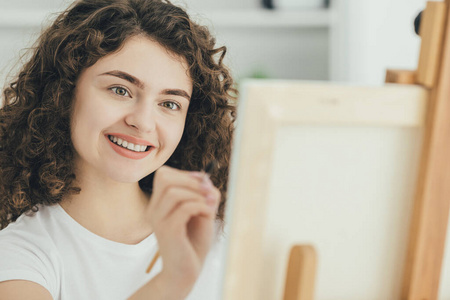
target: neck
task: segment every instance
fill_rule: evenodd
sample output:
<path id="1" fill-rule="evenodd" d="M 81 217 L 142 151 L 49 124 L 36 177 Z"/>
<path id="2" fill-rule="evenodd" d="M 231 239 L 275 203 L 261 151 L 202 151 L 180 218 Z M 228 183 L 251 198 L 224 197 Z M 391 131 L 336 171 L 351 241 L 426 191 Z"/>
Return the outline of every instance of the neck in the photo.
<path id="1" fill-rule="evenodd" d="M 145 214 L 147 206 L 150 196 L 141 190 L 137 182 L 131 183 L 125 183 L 114 181 L 112 179 L 94 175 L 84 174 L 77 174 L 76 186 L 81 188 L 80 194 L 69 196 L 61 202 L 61 205 L 68 214 L 83 226 L 92 232 L 105 238 L 115 241 L 128 244 L 135 244 L 141 241 L 149 235 L 152 231 Z"/>

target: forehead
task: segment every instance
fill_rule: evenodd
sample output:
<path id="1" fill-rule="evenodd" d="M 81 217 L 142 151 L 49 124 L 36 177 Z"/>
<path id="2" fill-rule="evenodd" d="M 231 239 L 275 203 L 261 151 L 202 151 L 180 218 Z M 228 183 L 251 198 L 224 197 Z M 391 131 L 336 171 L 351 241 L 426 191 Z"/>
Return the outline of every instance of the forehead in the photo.
<path id="1" fill-rule="evenodd" d="M 169 51 L 158 43 L 145 36 L 136 36 L 128 39 L 118 51 L 101 58 L 92 66 L 85 70 L 95 76 L 113 70 L 118 70 L 126 72 L 138 78 L 147 85 L 156 87 L 167 88 L 182 88 L 186 90 L 190 93 L 192 92 L 192 80 L 189 74 L 188 65 L 186 59 Z"/>

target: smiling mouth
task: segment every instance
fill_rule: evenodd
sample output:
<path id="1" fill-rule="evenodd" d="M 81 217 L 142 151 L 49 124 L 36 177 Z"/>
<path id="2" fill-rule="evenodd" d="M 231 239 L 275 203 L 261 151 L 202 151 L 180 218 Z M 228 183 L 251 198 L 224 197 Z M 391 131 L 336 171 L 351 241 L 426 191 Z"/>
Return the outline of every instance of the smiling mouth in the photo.
<path id="1" fill-rule="evenodd" d="M 110 140 L 110 141 L 119 146 L 126 149 L 136 152 L 146 152 L 150 150 L 151 146 L 145 145 L 134 144 L 132 143 L 112 135 L 108 135 L 108 137 Z"/>

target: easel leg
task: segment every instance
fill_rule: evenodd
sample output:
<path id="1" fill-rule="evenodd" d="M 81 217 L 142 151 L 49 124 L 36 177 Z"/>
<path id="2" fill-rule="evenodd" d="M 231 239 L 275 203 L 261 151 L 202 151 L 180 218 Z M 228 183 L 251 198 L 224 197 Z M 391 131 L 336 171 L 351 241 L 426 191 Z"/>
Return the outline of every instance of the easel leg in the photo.
<path id="1" fill-rule="evenodd" d="M 314 300 L 314 293 L 317 262 L 317 255 L 314 247 L 307 245 L 294 245 L 291 249 L 287 272 L 285 290 L 283 300 Z"/>

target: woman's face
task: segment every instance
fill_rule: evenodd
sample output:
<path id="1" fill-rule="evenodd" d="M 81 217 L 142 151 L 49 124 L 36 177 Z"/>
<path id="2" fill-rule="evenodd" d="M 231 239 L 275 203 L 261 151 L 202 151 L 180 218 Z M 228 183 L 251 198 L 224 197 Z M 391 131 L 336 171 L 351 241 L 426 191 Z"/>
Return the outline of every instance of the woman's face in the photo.
<path id="1" fill-rule="evenodd" d="M 76 172 L 84 175 L 105 176 L 119 182 L 136 182 L 154 171 L 166 162 L 176 148 L 182 136 L 192 90 L 192 81 L 187 72 L 187 64 L 185 60 L 170 53 L 156 42 L 142 36 L 136 36 L 128 40 L 120 51 L 104 57 L 81 73 L 76 86 L 74 98 L 74 108 L 71 123 L 71 137 L 76 153 Z"/>

